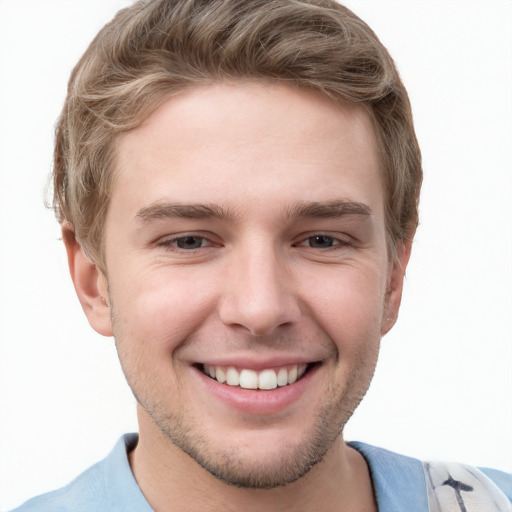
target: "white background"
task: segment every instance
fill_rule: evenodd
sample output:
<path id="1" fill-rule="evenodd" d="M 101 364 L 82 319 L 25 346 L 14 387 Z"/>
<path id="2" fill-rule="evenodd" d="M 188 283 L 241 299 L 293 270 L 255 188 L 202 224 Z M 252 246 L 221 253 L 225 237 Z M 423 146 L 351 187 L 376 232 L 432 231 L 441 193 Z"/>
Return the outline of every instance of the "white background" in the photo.
<path id="1" fill-rule="evenodd" d="M 453 459 L 512 471 L 512 151 L 512 2 L 505 0 L 475 1 L 441 0 L 350 0 L 347 4 L 372 26 L 394 57 L 411 95 L 419 140 L 423 150 L 425 178 L 421 211 L 422 219 L 409 268 L 400 322 L 385 339 L 376 376 L 367 398 L 347 427 L 347 438 L 361 440 L 421 458 Z M 57 223 L 43 205 L 44 185 L 51 168 L 53 127 L 62 104 L 69 72 L 96 32 L 126 1 L 116 0 L 0 0 L 0 477 L 0 509 L 6 510 L 35 494 L 60 486 L 105 455 L 123 432 L 136 430 L 135 405 L 118 365 L 112 341 L 93 333 L 80 309 L 69 278 Z"/>

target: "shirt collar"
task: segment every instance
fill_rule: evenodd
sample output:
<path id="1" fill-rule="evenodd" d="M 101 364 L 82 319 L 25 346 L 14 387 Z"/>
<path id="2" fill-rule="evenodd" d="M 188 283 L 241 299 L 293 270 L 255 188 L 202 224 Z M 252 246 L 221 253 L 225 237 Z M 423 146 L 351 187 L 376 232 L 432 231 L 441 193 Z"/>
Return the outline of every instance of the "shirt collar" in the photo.
<path id="1" fill-rule="evenodd" d="M 351 442 L 347 444 L 357 450 L 364 458 L 368 464 L 377 501 L 379 512 L 429 512 L 423 464 L 419 460 L 404 456 L 360 442 Z M 105 487 L 113 492 L 110 498 L 111 511 L 137 510 L 139 512 L 153 512 L 138 486 L 131 470 L 127 454 L 137 445 L 138 435 L 134 433 L 122 436 L 113 449 L 109 456 L 105 459 Z"/>
<path id="2" fill-rule="evenodd" d="M 110 510 L 117 512 L 124 512 L 127 510 L 137 510 L 137 512 L 154 512 L 147 502 L 140 489 L 131 470 L 128 458 L 128 454 L 136 445 L 138 441 L 138 434 L 132 433 L 123 435 L 116 444 L 110 454 L 105 460 L 104 474 L 105 484 L 105 488 L 109 490 L 108 494 L 110 503 Z"/>
<path id="3" fill-rule="evenodd" d="M 413 510 L 417 512 L 429 512 L 424 472 L 422 462 L 416 459 L 396 454 L 389 451 L 359 442 L 351 442 L 347 444 L 356 450 L 365 458 L 370 470 L 379 512 L 409 512 Z"/>

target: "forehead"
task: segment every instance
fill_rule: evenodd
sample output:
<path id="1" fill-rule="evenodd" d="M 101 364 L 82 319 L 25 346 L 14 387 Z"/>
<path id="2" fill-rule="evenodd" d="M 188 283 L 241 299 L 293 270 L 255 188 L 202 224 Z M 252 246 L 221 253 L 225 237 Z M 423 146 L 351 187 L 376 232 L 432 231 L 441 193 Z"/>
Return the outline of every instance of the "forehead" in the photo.
<path id="1" fill-rule="evenodd" d="M 370 199 L 382 203 L 382 190 L 378 152 L 371 119 L 364 108 L 352 105 L 340 105 L 320 94 L 287 86 L 252 83 L 219 84 L 188 89 L 168 99 L 138 128 L 119 137 L 116 150 L 117 177 L 112 199 L 125 194 L 124 201 L 138 202 L 140 207 L 161 197 L 175 201 L 226 202 L 244 203 L 251 198 L 263 197 L 286 200 L 335 200 L 342 196 L 360 200 L 370 191 L 379 193 Z"/>

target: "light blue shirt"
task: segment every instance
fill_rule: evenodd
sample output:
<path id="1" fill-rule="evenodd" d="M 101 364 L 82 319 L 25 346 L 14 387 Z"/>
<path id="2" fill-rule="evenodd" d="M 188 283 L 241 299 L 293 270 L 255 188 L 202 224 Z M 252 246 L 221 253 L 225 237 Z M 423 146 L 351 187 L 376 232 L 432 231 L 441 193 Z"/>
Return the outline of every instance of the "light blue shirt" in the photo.
<path id="1" fill-rule="evenodd" d="M 126 434 L 119 440 L 110 454 L 104 459 L 87 470 L 68 485 L 58 490 L 33 498 L 12 512 L 153 512 L 143 495 L 135 480 L 130 467 L 127 453 L 136 445 L 138 438 L 137 434 Z M 419 460 L 397 454 L 359 442 L 351 442 L 350 445 L 362 454 L 369 466 L 378 504 L 379 512 L 429 512 L 429 503 L 424 464 Z M 483 473 L 493 481 L 512 503 L 512 475 L 498 471 L 482 469 Z"/>

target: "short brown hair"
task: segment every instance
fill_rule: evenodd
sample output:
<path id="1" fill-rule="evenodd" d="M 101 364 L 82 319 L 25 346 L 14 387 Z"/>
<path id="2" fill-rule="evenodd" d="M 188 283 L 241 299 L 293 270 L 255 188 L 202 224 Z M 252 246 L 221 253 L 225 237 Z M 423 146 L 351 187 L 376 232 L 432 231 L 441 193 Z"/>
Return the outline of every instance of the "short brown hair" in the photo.
<path id="1" fill-rule="evenodd" d="M 370 28 L 353 13 L 333 0 L 141 0 L 117 14 L 98 34 L 72 72 L 65 104 L 56 129 L 53 182 L 54 190 L 53 204 L 59 220 L 71 222 L 77 239 L 91 259 L 105 272 L 102 246 L 103 228 L 114 178 L 116 135 L 138 126 L 161 104 L 173 94 L 191 86 L 227 80 L 260 80 L 284 83 L 317 91 L 337 101 L 360 104 L 369 112 L 373 120 L 381 154 L 386 196 L 386 224 L 389 247 L 394 255 L 397 243 L 413 238 L 418 222 L 418 203 L 422 177 L 420 152 L 415 135 L 408 96 L 391 57 Z"/>

